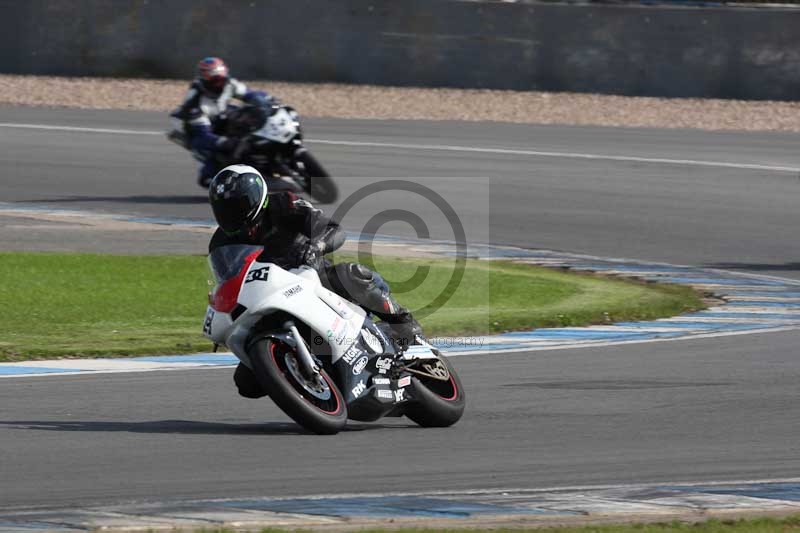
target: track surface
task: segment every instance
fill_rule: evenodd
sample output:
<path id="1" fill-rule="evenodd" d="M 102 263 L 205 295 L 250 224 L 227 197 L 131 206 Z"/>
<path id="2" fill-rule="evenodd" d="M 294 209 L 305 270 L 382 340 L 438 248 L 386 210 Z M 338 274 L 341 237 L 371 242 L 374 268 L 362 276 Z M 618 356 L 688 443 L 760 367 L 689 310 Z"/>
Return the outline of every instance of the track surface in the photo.
<path id="1" fill-rule="evenodd" d="M 508 154 L 417 150 L 334 145 L 314 145 L 313 139 L 514 148 L 589 154 L 601 154 L 800 167 L 800 135 L 768 133 L 719 133 L 673 130 L 647 130 L 468 123 L 309 120 L 305 123 L 314 151 L 335 176 L 349 176 L 342 183 L 345 194 L 374 181 L 376 177 L 432 177 L 427 183 L 446 196 L 470 230 L 472 240 L 609 256 L 744 269 L 793 277 L 800 277 L 800 208 L 800 182 L 797 173 L 650 163 L 517 156 Z M 0 128 L 0 163 L 5 170 L 2 201 L 37 202 L 39 206 L 98 210 L 210 220 L 202 189 L 194 185 L 194 163 L 187 154 L 160 136 L 109 135 L 72 132 Z M 158 131 L 166 126 L 163 114 L 156 113 L 0 108 L 0 123 L 13 122 Z M 411 206 L 426 220 L 435 209 L 422 202 Z M 362 228 L 366 214 L 347 221 L 356 230 Z M 389 200 L 376 202 L 383 208 L 399 206 Z"/>
<path id="2" fill-rule="evenodd" d="M 229 370 L 4 380 L 0 389 L 0 437 L 9 453 L 0 463 L 0 507 L 167 497 L 232 496 L 500 487 L 535 487 L 626 482 L 693 481 L 799 476 L 800 408 L 796 402 L 800 375 L 800 332 L 772 334 L 486 357 L 461 357 L 455 361 L 468 389 L 470 404 L 463 421 L 449 430 L 421 430 L 391 419 L 386 424 L 354 425 L 354 430 L 330 439 L 305 436 L 269 403 L 240 400 L 232 387 Z M 463 218 L 472 239 L 611 256 L 740 269 L 799 278 L 800 180 L 789 172 L 687 165 L 320 144 L 309 143 L 336 176 L 346 176 L 345 193 L 371 181 L 371 176 L 430 176 L 430 186 L 443 191 Z M 53 207 L 208 220 L 207 206 L 189 174 L 188 157 L 156 135 L 109 135 L 0 128 L 3 201 Z M 728 133 L 436 123 L 309 120 L 306 125 L 312 139 L 511 148 L 799 167 L 798 135 Z M 160 114 L 0 108 L 0 122 L 156 130 L 165 123 Z M 5 234 L 0 243 L 7 250 L 25 236 Z M 358 230 L 366 214 L 357 213 L 351 221 Z M 175 249 L 200 253 L 196 243 Z M 433 217 L 420 202 L 414 212 Z"/>

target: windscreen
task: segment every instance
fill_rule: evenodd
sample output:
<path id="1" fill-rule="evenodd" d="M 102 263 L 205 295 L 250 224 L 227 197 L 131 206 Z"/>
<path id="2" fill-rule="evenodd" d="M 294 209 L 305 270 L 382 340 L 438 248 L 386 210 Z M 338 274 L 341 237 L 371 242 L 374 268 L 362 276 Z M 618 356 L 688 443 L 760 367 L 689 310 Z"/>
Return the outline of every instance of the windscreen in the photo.
<path id="1" fill-rule="evenodd" d="M 217 284 L 221 284 L 228 280 L 237 276 L 245 265 L 252 254 L 261 252 L 264 247 L 249 245 L 227 245 L 215 249 L 209 254 L 208 261 L 213 281 Z"/>

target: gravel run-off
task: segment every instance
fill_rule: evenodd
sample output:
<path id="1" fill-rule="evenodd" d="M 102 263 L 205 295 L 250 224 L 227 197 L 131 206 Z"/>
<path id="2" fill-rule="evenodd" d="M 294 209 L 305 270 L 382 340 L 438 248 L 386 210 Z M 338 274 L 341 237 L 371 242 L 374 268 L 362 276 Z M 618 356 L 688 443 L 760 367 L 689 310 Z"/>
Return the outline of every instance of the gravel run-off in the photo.
<path id="1" fill-rule="evenodd" d="M 713 99 L 636 97 L 575 93 L 562 93 L 371 86 L 334 84 L 309 84 L 243 80 L 252 88 L 265 90 L 294 107 L 304 116 L 358 119 L 386 119 L 495 121 L 516 123 L 701 129 L 705 130 L 800 131 L 800 102 L 748 101 Z M 188 87 L 188 80 L 163 80 L 0 75 L 0 105 L 46 106 L 97 109 L 169 111 L 181 102 Z"/>

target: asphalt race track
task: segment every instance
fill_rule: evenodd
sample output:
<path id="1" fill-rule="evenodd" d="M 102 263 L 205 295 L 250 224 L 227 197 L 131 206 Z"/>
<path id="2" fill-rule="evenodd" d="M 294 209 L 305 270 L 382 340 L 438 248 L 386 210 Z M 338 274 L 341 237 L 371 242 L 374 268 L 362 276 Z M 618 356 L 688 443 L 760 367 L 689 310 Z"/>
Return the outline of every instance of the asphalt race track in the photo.
<path id="1" fill-rule="evenodd" d="M 306 436 L 268 401 L 247 401 L 236 396 L 230 369 L 0 380 L 0 441 L 5 446 L 0 468 L 0 508 L 167 498 L 254 496 L 512 487 L 526 488 L 617 483 L 743 480 L 800 477 L 800 330 L 709 339 L 491 356 L 462 356 L 455 360 L 468 392 L 469 407 L 462 421 L 447 430 L 421 430 L 401 419 L 358 425 L 335 437 Z M 308 120 L 309 145 L 334 175 L 341 176 L 345 195 L 380 177 L 423 177 L 454 206 L 474 241 L 740 270 L 800 279 L 800 178 L 799 135 L 527 126 L 494 124 Z M 156 132 L 166 124 L 162 115 L 147 113 L 0 108 L 2 202 L 40 207 L 208 221 L 210 217 L 189 156 L 157 135 L 7 127 L 16 124 Z M 3 234 L 0 243 L 3 250 L 23 248 L 24 233 Z M 437 220 L 432 208 L 419 201 L 412 207 L 423 219 Z M 369 213 L 357 212 L 344 222 L 358 230 Z M 203 253 L 196 243 L 172 246 L 182 253 Z M 433 235 L 448 238 L 446 226 L 431 224 Z M 397 207 L 390 196 L 375 200 L 380 208 Z M 149 251 L 145 235 L 140 250 Z"/>

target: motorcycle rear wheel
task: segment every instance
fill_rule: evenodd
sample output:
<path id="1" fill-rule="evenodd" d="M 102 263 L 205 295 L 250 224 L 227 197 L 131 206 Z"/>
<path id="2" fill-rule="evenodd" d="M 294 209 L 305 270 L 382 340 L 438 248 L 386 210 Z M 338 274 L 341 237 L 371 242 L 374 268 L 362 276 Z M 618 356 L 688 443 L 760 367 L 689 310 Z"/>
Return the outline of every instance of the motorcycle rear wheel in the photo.
<path id="1" fill-rule="evenodd" d="M 447 427 L 456 423 L 461 417 L 465 408 L 465 395 L 463 386 L 460 379 L 449 360 L 443 356 L 439 356 L 449 373 L 449 378 L 446 382 L 423 376 L 416 376 L 412 377 L 415 387 L 415 401 L 405 408 L 405 415 L 414 422 L 423 427 Z"/>
<path id="2" fill-rule="evenodd" d="M 327 172 L 312 154 L 307 150 L 297 156 L 297 162 L 302 164 L 302 172 L 308 180 L 309 185 L 307 189 L 308 194 L 316 201 L 323 204 L 328 204 L 336 202 L 339 195 L 338 188 L 336 184 Z"/>
<path id="3" fill-rule="evenodd" d="M 317 382 L 312 382 L 303 377 L 297 366 L 295 349 L 286 343 L 268 338 L 260 338 L 251 344 L 248 351 L 256 378 L 272 399 L 284 412 L 305 429 L 318 434 L 336 434 L 344 428 L 347 420 L 347 408 L 341 393 L 331 378 L 324 370 L 320 370 Z"/>

